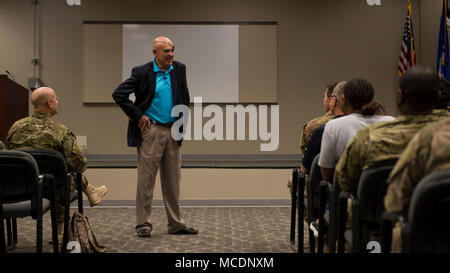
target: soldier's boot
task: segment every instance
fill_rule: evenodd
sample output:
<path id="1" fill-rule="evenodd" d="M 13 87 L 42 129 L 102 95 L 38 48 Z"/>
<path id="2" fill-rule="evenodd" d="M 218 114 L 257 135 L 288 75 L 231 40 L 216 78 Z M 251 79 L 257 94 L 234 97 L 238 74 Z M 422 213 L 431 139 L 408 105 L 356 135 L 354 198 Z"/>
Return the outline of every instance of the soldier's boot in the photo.
<path id="1" fill-rule="evenodd" d="M 89 202 L 91 207 L 95 206 L 100 203 L 103 197 L 107 192 L 107 189 L 105 185 L 103 185 L 99 187 L 95 187 L 90 184 L 88 184 L 84 190 L 84 192 L 88 198 Z"/>

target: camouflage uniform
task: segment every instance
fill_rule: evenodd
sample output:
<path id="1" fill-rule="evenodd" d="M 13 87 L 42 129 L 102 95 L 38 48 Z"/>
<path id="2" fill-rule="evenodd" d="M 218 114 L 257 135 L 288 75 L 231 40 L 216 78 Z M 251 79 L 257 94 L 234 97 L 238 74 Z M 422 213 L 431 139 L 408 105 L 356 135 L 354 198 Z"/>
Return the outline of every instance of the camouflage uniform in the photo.
<path id="1" fill-rule="evenodd" d="M 435 115 L 442 115 L 440 116 L 450 115 L 450 114 L 449 110 L 443 109 L 436 109 L 431 112 Z"/>
<path id="2" fill-rule="evenodd" d="M 3 142 L 1 140 L 0 142 L 0 150 L 6 150 L 7 149 Z"/>
<path id="3" fill-rule="evenodd" d="M 74 134 L 65 126 L 52 120 L 50 117 L 42 113 L 36 112 L 30 117 L 24 118 L 14 123 L 10 129 L 7 136 L 7 147 L 10 149 L 32 149 L 55 150 L 61 152 L 65 158 L 68 169 L 72 174 L 84 172 L 86 170 L 87 160 L 83 155 L 82 151 L 77 142 Z M 57 205 L 57 222 L 63 222 L 63 207 Z M 88 183 L 83 174 L 82 182 L 84 191 Z M 72 175 L 72 190 L 75 189 L 74 175 Z"/>
<path id="4" fill-rule="evenodd" d="M 334 116 L 331 111 L 328 111 L 325 115 L 315 118 L 303 125 L 303 129 L 301 138 L 300 143 L 300 147 L 302 154 L 304 154 L 310 137 L 311 137 L 312 133 L 315 129 L 321 125 L 325 124 L 325 123 L 334 118 Z"/>
<path id="5" fill-rule="evenodd" d="M 334 118 L 334 116 L 331 111 L 328 111 L 325 115 L 315 118 L 303 125 L 303 129 L 300 144 L 301 153 L 304 154 L 310 137 L 311 137 L 313 131 L 330 120 Z M 289 177 L 288 181 L 287 186 L 289 189 L 290 195 L 292 195 L 292 177 Z"/>
<path id="6" fill-rule="evenodd" d="M 384 201 L 386 211 L 406 214 L 408 210 L 413 191 L 416 186 L 425 175 L 441 169 L 450 168 L 450 117 L 426 127 L 414 136 L 402 154 L 390 175 L 389 180 L 389 186 Z M 399 252 L 401 249 L 401 231 L 400 224 L 396 223 L 393 233 L 392 248 L 393 252 Z"/>
<path id="7" fill-rule="evenodd" d="M 336 171 L 338 176 L 340 186 L 343 191 L 355 192 L 361 175 L 362 171 L 381 161 L 398 158 L 405 148 L 412 137 L 422 128 L 430 123 L 436 122 L 446 117 L 450 117 L 448 113 L 437 112 L 429 115 L 399 115 L 395 121 L 378 123 L 365 127 L 358 132 L 349 144 L 340 159 L 336 167 Z"/>

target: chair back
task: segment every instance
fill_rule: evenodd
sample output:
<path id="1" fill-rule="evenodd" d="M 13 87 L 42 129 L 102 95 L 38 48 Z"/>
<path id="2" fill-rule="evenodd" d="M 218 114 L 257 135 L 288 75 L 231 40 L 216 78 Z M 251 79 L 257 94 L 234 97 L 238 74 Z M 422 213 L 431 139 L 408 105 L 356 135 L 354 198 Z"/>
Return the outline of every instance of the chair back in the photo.
<path id="1" fill-rule="evenodd" d="M 445 170 L 436 171 L 424 177 L 415 188 L 412 196 L 408 214 L 409 240 L 409 248 L 405 251 L 412 252 L 450 252 L 450 218 L 449 214 L 450 210 L 450 169 L 443 169 Z"/>
<path id="2" fill-rule="evenodd" d="M 362 172 L 357 189 L 357 196 L 359 208 L 358 207 L 360 223 L 374 226 L 378 228 L 380 224 L 382 215 L 385 210 L 384 205 L 384 197 L 386 193 L 388 185 L 387 180 L 398 159 L 393 159 L 380 162 Z"/>
<path id="3" fill-rule="evenodd" d="M 26 149 L 19 150 L 25 152 L 32 156 L 36 160 L 39 170 L 40 174 L 52 174 L 55 178 L 55 186 L 64 185 L 67 183 L 67 179 L 68 169 L 66 164 L 65 159 L 61 153 L 57 151 L 53 150 L 48 150 Z"/>
<path id="4" fill-rule="evenodd" d="M 19 202 L 29 200 L 35 200 L 37 189 L 37 185 L 39 178 L 39 172 L 37 164 L 33 157 L 25 152 L 8 150 L 6 151 L 0 151 L 0 185 L 2 189 L 3 198 L 3 202 L 6 203 Z M 33 205 L 35 202 L 32 202 Z"/>

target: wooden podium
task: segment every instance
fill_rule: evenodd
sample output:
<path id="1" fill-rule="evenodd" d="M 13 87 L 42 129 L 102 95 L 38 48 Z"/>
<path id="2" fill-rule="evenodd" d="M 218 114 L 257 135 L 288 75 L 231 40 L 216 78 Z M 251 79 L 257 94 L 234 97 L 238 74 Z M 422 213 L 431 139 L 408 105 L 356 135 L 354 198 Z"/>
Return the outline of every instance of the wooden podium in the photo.
<path id="1" fill-rule="evenodd" d="M 13 81 L 9 79 L 7 75 L 0 75 L 0 140 L 5 142 L 8 131 L 14 122 L 20 119 L 28 116 L 28 110 L 29 90 Z"/>

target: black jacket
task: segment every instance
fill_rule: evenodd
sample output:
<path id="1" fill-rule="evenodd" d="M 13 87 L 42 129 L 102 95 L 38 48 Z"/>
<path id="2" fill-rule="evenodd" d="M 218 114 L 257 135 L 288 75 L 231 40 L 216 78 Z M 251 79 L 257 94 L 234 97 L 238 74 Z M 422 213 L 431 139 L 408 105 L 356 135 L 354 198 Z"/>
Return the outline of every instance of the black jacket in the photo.
<path id="1" fill-rule="evenodd" d="M 314 130 L 311 135 L 307 144 L 307 147 L 303 156 L 302 163 L 305 168 L 310 172 L 312 167 L 312 163 L 317 154 L 319 154 L 321 150 L 321 144 L 325 126 L 327 124 L 323 124 Z M 345 115 L 339 115 L 332 118 L 335 119 L 341 117 Z"/>
<path id="2" fill-rule="evenodd" d="M 128 124 L 127 141 L 128 146 L 133 147 L 137 147 L 142 143 L 142 138 L 140 130 L 138 126 L 138 122 L 152 102 L 155 94 L 156 80 L 155 72 L 153 70 L 153 61 L 141 66 L 134 67 L 132 70 L 131 77 L 120 84 L 112 94 L 113 99 L 117 103 L 130 119 Z M 173 61 L 173 69 L 170 73 L 173 101 L 174 106 L 182 104 L 189 107 L 190 101 L 186 78 L 186 66 L 179 62 Z M 134 93 L 136 98 L 134 104 L 129 98 L 130 93 Z M 182 139 L 178 142 L 181 146 Z"/>

